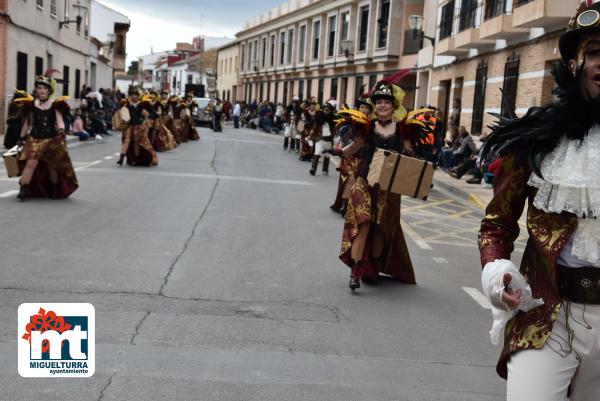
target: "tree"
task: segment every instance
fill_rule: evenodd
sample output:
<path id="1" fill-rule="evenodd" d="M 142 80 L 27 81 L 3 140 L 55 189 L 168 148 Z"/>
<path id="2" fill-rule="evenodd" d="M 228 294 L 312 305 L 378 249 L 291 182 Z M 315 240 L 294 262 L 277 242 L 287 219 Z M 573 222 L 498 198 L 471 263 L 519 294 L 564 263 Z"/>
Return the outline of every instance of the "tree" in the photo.
<path id="1" fill-rule="evenodd" d="M 139 61 L 135 60 L 137 61 L 131 61 L 131 63 L 128 69 L 127 74 L 130 75 L 137 75 L 139 71 Z"/>

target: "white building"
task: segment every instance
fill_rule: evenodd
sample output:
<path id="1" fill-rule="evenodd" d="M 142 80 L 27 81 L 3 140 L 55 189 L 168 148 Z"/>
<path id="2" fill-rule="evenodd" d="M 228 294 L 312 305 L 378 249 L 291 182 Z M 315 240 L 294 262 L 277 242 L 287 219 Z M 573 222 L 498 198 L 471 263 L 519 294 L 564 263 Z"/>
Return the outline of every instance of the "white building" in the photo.
<path id="1" fill-rule="evenodd" d="M 88 83 L 94 90 L 101 88 L 113 88 L 115 85 L 115 74 L 125 72 L 125 62 L 126 58 L 125 45 L 126 34 L 130 25 L 130 21 L 128 17 L 102 4 L 95 0 L 92 0 L 91 7 L 91 13 L 92 17 L 90 29 L 91 40 L 90 55 L 90 79 Z"/>
<path id="2" fill-rule="evenodd" d="M 138 57 L 139 66 L 138 68 L 141 75 L 140 80 L 143 88 L 149 90 L 151 89 L 158 90 L 163 88 L 162 76 L 159 73 L 157 76 L 157 66 L 160 66 L 169 56 L 170 52 L 166 51 L 162 51 Z"/>

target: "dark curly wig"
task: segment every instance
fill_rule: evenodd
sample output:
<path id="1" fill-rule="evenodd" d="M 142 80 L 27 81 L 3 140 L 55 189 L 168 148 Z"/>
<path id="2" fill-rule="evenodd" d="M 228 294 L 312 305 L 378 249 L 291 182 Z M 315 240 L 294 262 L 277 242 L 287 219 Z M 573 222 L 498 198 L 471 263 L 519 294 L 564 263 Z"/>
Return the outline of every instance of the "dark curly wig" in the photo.
<path id="1" fill-rule="evenodd" d="M 552 73 L 558 86 L 552 91 L 557 100 L 545 107 L 531 107 L 523 117 L 513 119 L 494 114 L 498 119 L 491 127 L 492 132 L 488 138 L 483 151 L 484 158 L 492 152 L 500 155 L 515 154 L 519 162 L 528 163 L 533 171 L 541 177 L 540 168 L 542 159 L 555 148 L 564 134 L 570 139 L 583 140 L 590 128 L 595 124 L 600 124 L 600 98 L 592 98 L 587 94 L 582 94 L 579 85 L 580 72 L 574 76 L 565 64 L 561 62 L 556 62 Z"/>

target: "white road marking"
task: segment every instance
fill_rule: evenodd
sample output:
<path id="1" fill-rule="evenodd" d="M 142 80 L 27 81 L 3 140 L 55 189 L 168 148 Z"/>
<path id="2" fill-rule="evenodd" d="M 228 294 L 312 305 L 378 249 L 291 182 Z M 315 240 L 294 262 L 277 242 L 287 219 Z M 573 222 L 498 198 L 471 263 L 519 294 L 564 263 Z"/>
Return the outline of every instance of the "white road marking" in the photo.
<path id="1" fill-rule="evenodd" d="M 470 287 L 462 287 L 462 289 L 476 301 L 482 308 L 491 310 L 492 309 L 492 305 L 491 304 L 485 296 L 478 290 L 474 288 Z"/>
<path id="2" fill-rule="evenodd" d="M 446 264 L 448 263 L 447 259 L 439 257 L 433 257 L 433 260 L 438 263 L 442 263 Z"/>
<path id="3" fill-rule="evenodd" d="M 105 159 L 103 160 L 110 160 L 114 158 L 114 156 L 108 156 L 103 158 Z"/>
<path id="4" fill-rule="evenodd" d="M 252 140 L 244 139 L 222 138 L 211 138 L 204 140 L 207 142 L 213 141 L 218 142 L 234 142 L 249 143 L 253 143 L 269 145 L 281 145 L 277 142 L 268 141 Z"/>
<path id="5" fill-rule="evenodd" d="M 81 171 L 95 165 L 102 163 L 102 161 L 101 160 L 97 160 L 92 162 L 76 168 L 73 170 L 77 171 Z"/>
<path id="6" fill-rule="evenodd" d="M 314 186 L 314 183 L 305 181 L 285 180 L 269 179 L 249 177 L 237 176 L 190 173 L 177 173 L 154 171 L 151 169 L 147 171 L 136 170 L 136 174 L 158 176 L 184 178 L 218 179 L 223 180 L 264 183 L 306 186 Z M 114 169 L 97 168 L 88 170 L 88 172 L 113 172 L 118 170 Z M 94 164 L 89 164 L 91 165 L 84 166 L 84 168 L 90 167 Z"/>
<path id="7" fill-rule="evenodd" d="M 113 156 L 120 156 L 120 153 L 114 153 Z"/>
<path id="8" fill-rule="evenodd" d="M 0 198 L 6 198 L 17 194 L 20 192 L 17 190 L 12 190 L 2 193 L 0 193 Z"/>
<path id="9" fill-rule="evenodd" d="M 413 239 L 413 240 L 421 249 L 426 250 L 430 250 L 434 249 L 415 231 L 408 223 L 401 219 L 401 224 L 403 229 L 405 233 Z"/>

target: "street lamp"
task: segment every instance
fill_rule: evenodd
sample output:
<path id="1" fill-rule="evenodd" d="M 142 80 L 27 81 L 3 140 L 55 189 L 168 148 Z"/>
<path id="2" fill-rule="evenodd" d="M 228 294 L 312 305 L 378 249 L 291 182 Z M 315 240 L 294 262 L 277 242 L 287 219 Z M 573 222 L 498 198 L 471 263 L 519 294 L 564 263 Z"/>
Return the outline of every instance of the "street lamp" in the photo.
<path id="1" fill-rule="evenodd" d="M 432 45 L 435 45 L 435 38 L 431 37 L 425 35 L 422 29 L 423 21 L 423 17 L 420 15 L 410 15 L 408 18 L 409 27 L 412 32 L 413 39 L 419 39 L 422 44 L 422 39 L 427 39 L 431 41 Z"/>
<path id="2" fill-rule="evenodd" d="M 343 52 L 345 57 L 347 58 L 350 56 L 351 52 L 352 44 L 353 44 L 352 40 L 342 40 L 341 43 L 341 48 Z"/>
<path id="3" fill-rule="evenodd" d="M 81 26 L 82 18 L 83 20 L 82 13 L 88 8 L 85 6 L 80 4 L 80 1 L 78 0 L 77 3 L 72 6 L 74 9 L 76 13 L 76 19 L 74 20 L 68 20 L 60 21 L 59 24 L 59 29 L 62 29 L 63 26 L 68 24 L 74 22 L 77 24 L 77 30 L 79 31 Z"/>

